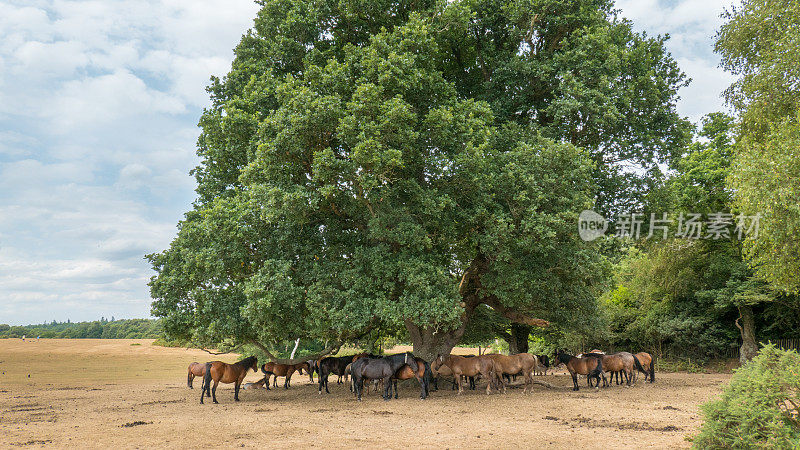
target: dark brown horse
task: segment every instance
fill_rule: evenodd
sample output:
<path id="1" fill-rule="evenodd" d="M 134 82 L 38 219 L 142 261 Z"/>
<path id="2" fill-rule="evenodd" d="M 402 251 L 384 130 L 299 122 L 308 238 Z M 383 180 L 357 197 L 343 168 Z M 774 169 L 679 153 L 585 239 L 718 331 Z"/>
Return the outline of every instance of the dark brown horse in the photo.
<path id="1" fill-rule="evenodd" d="M 257 359 L 254 355 L 232 364 L 225 363 L 221 361 L 206 362 L 205 367 L 205 372 L 201 389 L 201 398 L 200 403 L 203 404 L 203 390 L 207 395 L 210 391 L 214 403 L 218 403 L 215 394 L 217 387 L 220 382 L 225 383 L 235 383 L 234 390 L 234 400 L 239 401 L 238 394 L 243 380 L 250 368 L 257 373 L 258 368 Z M 213 387 L 210 386 L 213 379 Z"/>
<path id="2" fill-rule="evenodd" d="M 413 354 L 409 352 L 377 358 L 368 357 L 360 358 L 353 362 L 351 368 L 351 375 L 354 380 L 354 389 L 357 400 L 361 401 L 361 396 L 363 389 L 364 380 L 371 380 L 382 379 L 384 383 L 384 391 L 383 398 L 388 401 L 390 399 L 391 379 L 404 365 L 408 365 L 416 373 L 419 369 L 416 360 Z"/>
<path id="3" fill-rule="evenodd" d="M 324 386 L 326 393 L 330 393 L 328 389 L 328 378 L 331 373 L 338 375 L 339 377 L 337 384 L 341 383 L 341 379 L 345 372 L 346 367 L 353 362 L 353 355 L 348 356 L 334 357 L 326 357 L 321 359 L 316 362 L 315 367 L 318 373 L 319 394 L 321 394 Z"/>
<path id="4" fill-rule="evenodd" d="M 503 383 L 494 360 L 484 355 L 468 358 L 456 355 L 443 356 L 439 354 L 432 364 L 431 369 L 437 371 L 443 365 L 449 367 L 454 377 L 458 382 L 458 394 L 463 394 L 463 389 L 461 381 L 461 376 L 473 377 L 480 374 L 487 382 L 487 395 L 491 393 L 491 384 L 500 377 L 499 383 Z"/>
<path id="5" fill-rule="evenodd" d="M 578 358 L 568 354 L 563 350 L 559 350 L 554 357 L 554 368 L 562 363 L 566 366 L 572 377 L 574 386 L 573 388 L 574 392 L 579 390 L 577 379 L 577 374 L 587 375 L 587 381 L 591 387 L 591 379 L 596 377 L 598 386 L 600 383 L 600 378 L 603 372 L 602 363 L 602 359 L 598 357 L 588 357 Z"/>

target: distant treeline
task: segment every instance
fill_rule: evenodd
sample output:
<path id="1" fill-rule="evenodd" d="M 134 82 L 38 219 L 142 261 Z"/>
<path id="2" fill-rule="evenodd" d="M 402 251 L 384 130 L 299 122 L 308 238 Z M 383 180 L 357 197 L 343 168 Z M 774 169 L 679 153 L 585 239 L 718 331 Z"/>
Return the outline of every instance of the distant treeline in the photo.
<path id="1" fill-rule="evenodd" d="M 24 336 L 28 338 L 91 338 L 114 339 L 157 338 L 162 337 L 162 325 L 160 320 L 148 319 L 122 319 L 118 320 L 101 318 L 101 320 L 88 322 L 54 322 L 42 324 L 19 326 L 12 326 L 5 324 L 0 324 L 0 338 L 20 338 Z"/>

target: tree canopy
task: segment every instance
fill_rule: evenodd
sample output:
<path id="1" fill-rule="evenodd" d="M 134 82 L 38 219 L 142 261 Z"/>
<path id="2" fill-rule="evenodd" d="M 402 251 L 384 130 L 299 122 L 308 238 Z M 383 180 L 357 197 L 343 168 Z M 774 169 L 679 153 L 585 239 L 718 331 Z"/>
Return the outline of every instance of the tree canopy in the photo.
<path id="1" fill-rule="evenodd" d="M 252 342 L 268 350 L 270 343 L 301 337 L 341 344 L 382 328 L 405 332 L 424 358 L 448 351 L 457 343 L 477 306 L 484 305 L 511 322 L 526 325 L 566 324 L 592 314 L 606 263 L 594 245 L 580 241 L 576 228 L 579 211 L 594 206 L 600 209 L 639 202 L 641 195 L 630 190 L 647 178 L 622 169 L 628 163 L 651 171 L 680 152 L 688 137 L 686 122 L 675 113 L 676 90 L 687 81 L 664 48 L 664 40 L 633 32 L 629 22 L 618 18 L 610 2 L 549 0 L 432 2 L 329 0 L 265 0 L 252 28 L 237 46 L 231 72 L 209 85 L 212 103 L 200 119 L 198 197 L 168 249 L 148 257 L 157 273 L 150 282 L 154 315 L 162 317 L 168 335 L 206 342 Z"/>
<path id="2" fill-rule="evenodd" d="M 745 240 L 745 253 L 756 274 L 776 287 L 788 293 L 800 293 L 800 242 L 796 239 L 800 232 L 800 158 L 796 149 L 800 143 L 800 29 L 800 5 L 797 1 L 779 2 L 768 0 L 750 0 L 726 13 L 727 22 L 718 32 L 716 48 L 722 57 L 723 66 L 740 77 L 726 92 L 728 102 L 739 112 L 741 121 L 730 185 L 736 193 L 736 206 L 750 214 L 761 214 L 759 233 Z"/>

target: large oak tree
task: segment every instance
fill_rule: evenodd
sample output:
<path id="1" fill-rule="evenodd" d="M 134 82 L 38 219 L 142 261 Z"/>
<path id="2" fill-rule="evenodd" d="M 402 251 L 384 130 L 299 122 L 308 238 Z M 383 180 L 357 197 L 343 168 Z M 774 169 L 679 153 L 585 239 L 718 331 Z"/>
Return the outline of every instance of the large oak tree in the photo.
<path id="1" fill-rule="evenodd" d="M 662 39 L 635 34 L 606 1 L 433 1 L 265 0 L 252 29 L 241 39 L 230 74 L 208 87 L 213 103 L 200 119 L 198 198 L 168 250 L 149 256 L 157 275 L 151 281 L 154 315 L 164 318 L 168 334 L 210 343 L 226 339 L 254 343 L 268 351 L 270 343 L 303 336 L 338 343 L 359 338 L 374 329 L 404 327 L 421 357 L 447 352 L 458 342 L 474 309 L 483 304 L 515 323 L 532 326 L 573 321 L 593 311 L 601 259 L 596 248 L 578 239 L 577 213 L 596 204 L 601 210 L 638 201 L 629 188 L 641 185 L 642 177 L 621 170 L 624 163 L 656 171 L 656 164 L 676 154 L 686 139 L 686 124 L 674 111 L 675 92 L 686 80 L 664 49 Z"/>

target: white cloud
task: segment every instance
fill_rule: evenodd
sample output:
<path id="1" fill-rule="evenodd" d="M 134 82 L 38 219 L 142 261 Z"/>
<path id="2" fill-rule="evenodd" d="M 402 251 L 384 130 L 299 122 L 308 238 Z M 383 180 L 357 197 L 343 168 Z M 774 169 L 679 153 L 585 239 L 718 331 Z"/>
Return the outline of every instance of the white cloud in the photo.
<path id="1" fill-rule="evenodd" d="M 667 49 L 679 63 L 679 67 L 693 80 L 690 86 L 682 89 L 679 93 L 681 99 L 678 103 L 678 112 L 697 123 L 704 114 L 716 111 L 727 111 L 721 94 L 734 79 L 718 66 L 719 58 L 713 51 L 715 31 L 723 24 L 721 13 L 732 4 L 733 0 L 710 0 L 706 1 L 688 0 L 667 1 L 651 0 L 620 0 L 615 3 L 622 12 L 622 16 L 632 20 L 635 29 L 646 32 L 650 35 L 670 35 L 670 39 L 667 43 Z"/>
<path id="2" fill-rule="evenodd" d="M 252 0 L 185 0 L 119 1 L 7 0 L 0 4 L 0 317 L 2 322 L 25 323 L 56 319 L 89 320 L 102 316 L 141 317 L 149 315 L 148 280 L 152 273 L 142 255 L 164 249 L 175 234 L 175 225 L 194 197 L 194 180 L 187 172 L 196 164 L 197 120 L 208 99 L 204 89 L 211 74 L 222 75 L 229 70 L 233 48 L 252 23 L 258 7 Z"/>

